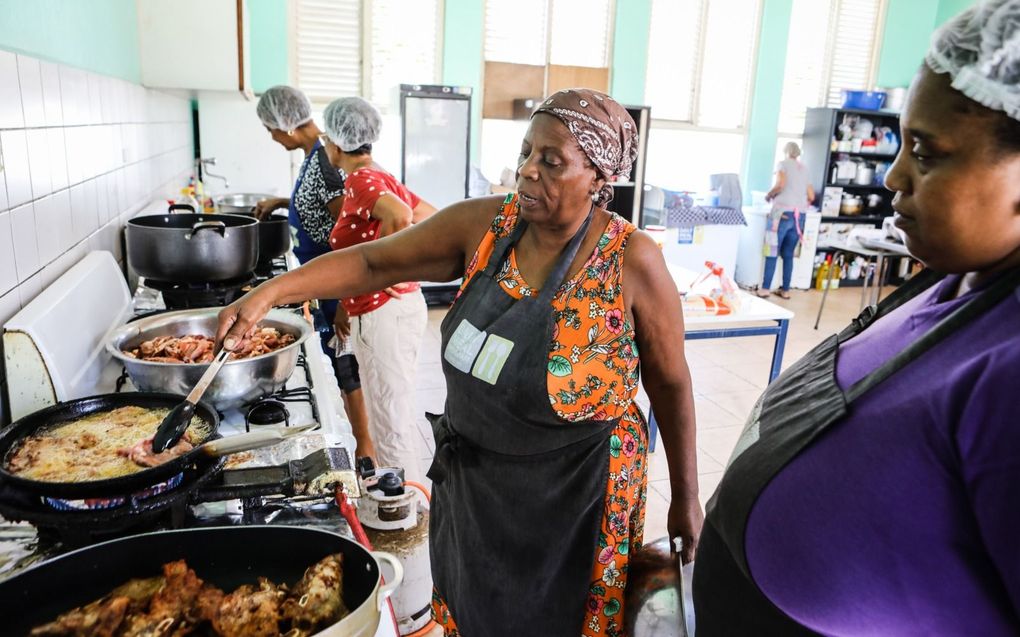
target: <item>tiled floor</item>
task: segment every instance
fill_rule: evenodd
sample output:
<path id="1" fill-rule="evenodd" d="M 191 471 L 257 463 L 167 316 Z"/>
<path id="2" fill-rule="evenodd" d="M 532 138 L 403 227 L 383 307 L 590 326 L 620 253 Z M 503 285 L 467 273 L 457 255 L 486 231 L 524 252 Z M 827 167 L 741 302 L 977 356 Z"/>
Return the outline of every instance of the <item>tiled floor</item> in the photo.
<path id="1" fill-rule="evenodd" d="M 767 382 L 774 342 L 774 337 L 746 337 L 737 339 L 694 340 L 686 342 L 686 354 L 694 385 L 697 421 L 699 485 L 702 503 L 706 502 L 716 487 L 747 416 Z M 826 337 L 843 328 L 859 312 L 860 292 L 858 288 L 842 288 L 829 295 L 819 330 L 812 329 L 822 296 L 818 291 L 794 291 L 792 300 L 784 301 L 773 295 L 771 300 L 792 310 L 796 316 L 791 322 L 784 360 L 784 369 Z M 446 313 L 446 309 L 432 309 L 420 357 L 417 385 L 419 428 L 429 450 L 434 451 L 433 437 L 423 412 L 441 413 L 446 393 L 440 362 L 440 324 Z M 650 540 L 666 535 L 666 516 L 669 499 L 668 470 L 664 454 L 660 451 L 650 455 L 649 489 L 645 536 Z M 642 391 L 637 400 L 647 410 L 648 402 Z"/>

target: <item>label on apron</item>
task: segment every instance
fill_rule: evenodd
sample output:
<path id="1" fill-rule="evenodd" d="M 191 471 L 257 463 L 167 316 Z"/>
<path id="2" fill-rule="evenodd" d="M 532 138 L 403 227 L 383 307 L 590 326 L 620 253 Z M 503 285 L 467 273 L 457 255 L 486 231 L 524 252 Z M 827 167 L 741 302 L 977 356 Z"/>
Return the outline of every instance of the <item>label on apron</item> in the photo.
<path id="1" fill-rule="evenodd" d="M 458 326 L 449 340 L 443 355 L 445 360 L 461 372 L 471 375 L 494 386 L 514 346 L 513 342 L 505 338 L 478 329 L 465 319 Z"/>

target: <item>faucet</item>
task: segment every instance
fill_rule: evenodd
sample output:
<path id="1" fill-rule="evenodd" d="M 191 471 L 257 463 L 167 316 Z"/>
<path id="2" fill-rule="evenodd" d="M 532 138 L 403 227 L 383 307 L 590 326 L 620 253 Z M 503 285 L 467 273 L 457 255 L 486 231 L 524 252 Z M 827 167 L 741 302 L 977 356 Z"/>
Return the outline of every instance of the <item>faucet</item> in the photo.
<path id="1" fill-rule="evenodd" d="M 229 189 L 229 182 L 225 176 L 212 173 L 207 167 L 216 165 L 216 157 L 212 157 L 208 158 L 196 158 L 196 175 L 201 171 L 205 176 L 219 179 L 223 181 L 224 187 L 225 190 Z"/>

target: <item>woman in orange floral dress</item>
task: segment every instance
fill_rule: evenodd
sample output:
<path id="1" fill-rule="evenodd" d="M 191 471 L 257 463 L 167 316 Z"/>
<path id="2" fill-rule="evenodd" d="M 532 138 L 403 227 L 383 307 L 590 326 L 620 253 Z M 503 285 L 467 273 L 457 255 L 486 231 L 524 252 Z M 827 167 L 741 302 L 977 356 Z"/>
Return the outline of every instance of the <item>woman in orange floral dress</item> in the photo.
<path id="1" fill-rule="evenodd" d="M 548 393 L 557 416 L 566 421 L 619 419 L 607 442 L 610 457 L 597 554 L 593 566 L 582 635 L 611 637 L 622 634 L 623 596 L 630 553 L 640 547 L 643 531 L 647 484 L 647 425 L 634 399 L 638 389 L 638 354 L 632 322 L 627 318 L 622 291 L 623 260 L 628 240 L 636 228 L 614 213 L 597 243 L 596 248 L 578 273 L 563 285 L 553 300 L 555 324 L 549 350 Z M 478 264 L 487 262 L 497 241 L 509 235 L 519 220 L 517 196 L 507 197 L 465 274 L 464 289 L 478 269 Z M 536 291 L 522 278 L 513 252 L 497 279 L 507 294 L 517 299 L 534 296 Z M 460 634 L 440 595 L 434 595 L 434 615 L 449 636 Z"/>
<path id="2" fill-rule="evenodd" d="M 628 563 L 641 541 L 647 482 L 647 428 L 634 399 L 638 388 L 639 351 L 642 380 L 658 420 L 670 471 L 671 501 L 666 525 L 671 536 L 683 538 L 685 559 L 691 559 L 702 524 L 695 456 L 693 393 L 683 351 L 683 322 L 679 296 L 655 242 L 604 208 L 612 198 L 611 180 L 628 179 L 635 155 L 636 127 L 624 108 L 607 96 L 584 88 L 555 93 L 536 110 L 520 150 L 516 195 L 461 202 L 390 238 L 334 252 L 260 287 L 222 312 L 219 336 L 229 338 L 252 326 L 273 305 L 305 298 L 347 297 L 404 280 L 446 281 L 463 276 L 466 284 L 442 324 L 442 357 L 447 386 L 446 413 L 432 417 L 437 453 L 429 474 L 433 481 L 430 545 L 435 593 L 433 612 L 449 636 L 623 636 Z"/>

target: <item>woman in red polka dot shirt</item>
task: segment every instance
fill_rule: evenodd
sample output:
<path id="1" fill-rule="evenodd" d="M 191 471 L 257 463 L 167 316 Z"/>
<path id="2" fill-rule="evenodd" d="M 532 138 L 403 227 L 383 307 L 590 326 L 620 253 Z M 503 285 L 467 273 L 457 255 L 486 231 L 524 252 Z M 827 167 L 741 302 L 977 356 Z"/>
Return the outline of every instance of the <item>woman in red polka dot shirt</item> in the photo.
<path id="1" fill-rule="evenodd" d="M 363 386 L 369 413 L 369 428 L 380 466 L 403 466 L 407 479 L 421 481 L 424 477 L 422 461 L 430 455 L 415 427 L 415 383 L 418 352 L 427 320 L 426 304 L 417 282 L 408 283 L 342 300 L 343 312 L 337 312 L 336 333 L 342 338 L 350 338 L 360 365 Z M 378 111 L 364 99 L 353 97 L 335 100 L 324 111 L 326 134 L 321 138 L 331 163 L 346 174 L 343 205 L 329 240 L 331 249 L 338 250 L 376 240 L 399 231 L 435 212 L 435 208 L 404 187 L 397 179 L 372 162 L 372 145 L 378 138 L 382 122 Z"/>

